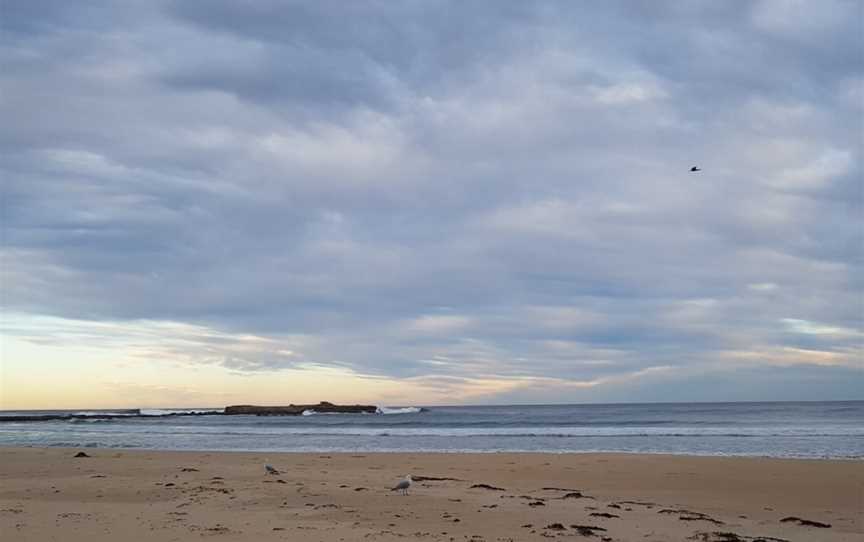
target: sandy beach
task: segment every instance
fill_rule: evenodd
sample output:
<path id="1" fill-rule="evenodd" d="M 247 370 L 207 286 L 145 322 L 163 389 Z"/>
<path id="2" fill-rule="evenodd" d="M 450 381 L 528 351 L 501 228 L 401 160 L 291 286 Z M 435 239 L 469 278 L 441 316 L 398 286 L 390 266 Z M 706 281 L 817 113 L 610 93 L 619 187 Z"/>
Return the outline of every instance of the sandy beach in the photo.
<path id="1" fill-rule="evenodd" d="M 860 541 L 864 535 L 864 462 L 606 454 L 335 454 L 169 452 L 85 449 L 90 457 L 74 458 L 81 449 L 3 448 L 0 452 L 0 533 L 9 541 L 191 540 L 208 539 L 231 541 L 303 540 L 307 541 L 388 540 L 485 541 L 567 539 L 646 541 L 719 540 Z M 418 478 L 407 497 L 388 490 L 407 472 Z M 277 476 L 264 473 L 267 462 L 281 471 Z"/>

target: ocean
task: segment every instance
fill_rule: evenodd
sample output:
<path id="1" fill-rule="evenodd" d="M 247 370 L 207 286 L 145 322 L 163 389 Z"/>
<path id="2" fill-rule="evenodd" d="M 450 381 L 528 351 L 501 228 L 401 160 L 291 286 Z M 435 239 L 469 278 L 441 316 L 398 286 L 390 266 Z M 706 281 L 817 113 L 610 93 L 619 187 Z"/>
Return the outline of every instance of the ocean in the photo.
<path id="1" fill-rule="evenodd" d="M 189 409 L 141 410 L 154 417 L 125 416 L 111 419 L 85 417 L 125 411 L 40 411 L 40 414 L 84 414 L 84 418 L 64 420 L 0 422 L 0 446 L 123 448 L 165 450 L 331 452 L 612 452 L 815 458 L 864 458 L 864 401 L 824 402 L 619 404 L 407 407 L 385 408 L 381 414 L 313 414 L 292 417 L 223 415 L 165 416 L 172 412 L 185 412 Z M 0 411 L 0 417 L 36 413 L 32 411 Z M 220 409 L 194 409 L 203 412 L 220 412 Z"/>

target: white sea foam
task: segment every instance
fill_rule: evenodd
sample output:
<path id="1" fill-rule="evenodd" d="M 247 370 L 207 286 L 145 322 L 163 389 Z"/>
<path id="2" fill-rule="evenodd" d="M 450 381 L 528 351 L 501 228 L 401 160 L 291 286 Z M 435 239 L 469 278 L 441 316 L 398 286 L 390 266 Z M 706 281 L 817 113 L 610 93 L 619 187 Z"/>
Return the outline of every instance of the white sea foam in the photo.
<path id="1" fill-rule="evenodd" d="M 146 409 L 142 413 L 164 415 L 136 418 L 127 410 L 91 410 L 68 424 L 37 421 L 0 423 L 0 446 L 62 446 L 136 447 L 154 449 L 289 451 L 320 452 L 334 451 L 543 452 L 611 452 L 826 458 L 864 458 L 864 401 L 837 403 L 790 403 L 659 405 L 567 405 L 430 408 L 428 413 L 417 407 L 384 407 L 377 414 L 351 415 L 307 412 L 305 416 L 163 416 L 175 412 L 205 412 L 209 410 L 173 409 Z M 22 416 L 64 416 L 75 411 L 14 412 Z M 97 415 L 115 414 L 108 419 Z"/>
<path id="2" fill-rule="evenodd" d="M 396 408 L 392 407 L 377 407 L 376 414 L 388 415 L 399 414 L 406 414 L 422 412 L 424 410 L 420 407 L 400 407 Z M 302 412 L 302 416 L 321 415 L 333 415 L 346 414 L 339 412 L 318 412 L 313 409 L 307 409 Z M 366 412 L 362 412 L 362 414 L 367 414 Z"/>
<path id="3" fill-rule="evenodd" d="M 422 411 L 422 408 L 418 407 L 379 407 L 377 411 L 378 414 L 383 414 L 387 415 L 396 414 L 403 414 L 418 413 Z"/>
<path id="4" fill-rule="evenodd" d="M 115 416 L 134 416 L 137 414 L 133 412 L 123 411 L 79 411 L 71 414 L 77 416 L 102 416 L 106 415 Z"/>
<path id="5" fill-rule="evenodd" d="M 341 415 L 348 414 L 355 415 L 351 413 L 339 412 L 319 412 L 313 409 L 307 409 L 300 414 L 303 416 L 336 416 Z"/>
<path id="6" fill-rule="evenodd" d="M 761 439 L 781 437 L 839 437 L 864 438 L 864 428 L 849 429 L 813 428 L 782 429 L 774 428 L 755 428 L 751 430 L 732 432 L 724 428 L 671 428 L 667 429 L 645 428 L 595 428 L 573 427 L 511 427 L 505 428 L 463 427 L 405 427 L 375 426 L 321 426 L 304 424 L 293 426 L 276 425 L 206 426 L 165 426 L 165 430 L 147 429 L 149 435 L 216 435 L 244 437 L 288 436 L 359 437 L 417 437 L 474 438 L 479 437 L 510 438 L 539 438 L 554 439 L 628 437 L 682 438 L 687 437 L 712 438 L 754 438 Z"/>
<path id="7" fill-rule="evenodd" d="M 147 416 L 162 416 L 174 414 L 195 414 L 220 413 L 224 412 L 224 409 L 140 409 L 140 414 Z"/>

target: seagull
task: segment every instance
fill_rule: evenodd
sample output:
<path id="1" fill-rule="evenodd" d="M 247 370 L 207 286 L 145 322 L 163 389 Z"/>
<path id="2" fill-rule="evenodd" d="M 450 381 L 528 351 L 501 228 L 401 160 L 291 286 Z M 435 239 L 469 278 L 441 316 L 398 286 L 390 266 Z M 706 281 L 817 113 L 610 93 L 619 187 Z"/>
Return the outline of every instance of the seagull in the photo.
<path id="1" fill-rule="evenodd" d="M 408 490 L 412 484 L 412 479 L 410 474 L 405 476 L 405 478 L 401 481 L 394 487 L 390 491 L 401 491 L 403 495 L 408 495 Z"/>
<path id="2" fill-rule="evenodd" d="M 264 466 L 266 473 L 272 475 L 276 475 L 280 474 L 280 472 L 272 466 L 268 464 L 265 464 Z"/>
<path id="3" fill-rule="evenodd" d="M 692 166 L 690 169 L 690 172 L 698 172 L 702 170 L 700 168 L 696 166 Z"/>

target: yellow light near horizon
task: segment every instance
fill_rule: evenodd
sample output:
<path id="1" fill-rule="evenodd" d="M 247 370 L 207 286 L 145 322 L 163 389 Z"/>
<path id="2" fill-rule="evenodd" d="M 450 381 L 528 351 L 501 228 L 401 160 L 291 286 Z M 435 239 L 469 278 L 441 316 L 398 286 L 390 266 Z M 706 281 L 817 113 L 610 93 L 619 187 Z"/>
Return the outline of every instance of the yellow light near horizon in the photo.
<path id="1" fill-rule="evenodd" d="M 316 403 L 323 400 L 339 403 L 353 403 L 386 405 L 446 404 L 508 390 L 521 385 L 519 381 L 475 380 L 445 384 L 435 380 L 415 379 L 400 380 L 359 375 L 344 369 L 318 367 L 242 373 L 217 365 L 183 365 L 174 360 L 161 360 L 144 363 L 136 356 L 121 348 L 109 351 L 41 345 L 6 337 L 4 341 L 4 358 L 0 380 L 0 410 L 129 408 L 217 408 L 233 404 L 282 405 L 292 403 Z"/>
<path id="2" fill-rule="evenodd" d="M 556 391 L 575 398 L 581 390 L 646 376 L 655 368 L 603 379 L 568 380 L 531 376 L 500 376 L 492 374 L 465 375 L 432 372 L 419 376 L 402 378 L 361 374 L 341 364 L 314 363 L 316 340 L 303 335 L 261 336 L 227 332 L 211 327 L 167 321 L 96 322 L 30 315 L 7 316 L 6 335 L 0 335 L 0 410 L 128 408 L 217 408 L 233 404 L 279 405 L 320 402 L 376 404 L 382 406 L 407 405 L 432 405 L 485 402 L 512 392 Z"/>
<path id="3" fill-rule="evenodd" d="M 520 385 L 518 381 L 475 378 L 442 380 L 434 378 L 397 379 L 358 374 L 344 368 L 297 362 L 290 368 L 236 371 L 223 363 L 230 355 L 251 358 L 281 356 L 289 362 L 294 358 L 292 337 L 278 339 L 225 332 L 203 326 L 159 321 L 118 322 L 95 322 L 29 315 L 7 315 L 7 334 L 0 336 L 2 355 L 0 366 L 0 410 L 42 409 L 167 408 L 221 407 L 231 404 L 261 404 L 316 403 L 323 400 L 339 403 L 362 403 L 384 405 L 450 403 L 507 390 Z"/>
<path id="4" fill-rule="evenodd" d="M 300 403 L 315 403 L 321 400 L 346 403 L 413 402 L 431 399 L 430 394 L 416 394 L 420 387 L 385 379 L 369 378 L 338 369 L 314 368 L 242 373 L 217 365 L 183 365 L 174 360 L 155 360 L 145 364 L 134 352 L 121 348 L 107 350 L 39 344 L 7 336 L 3 338 L 3 361 L 0 370 L 0 410 L 119 408 L 194 407 L 218 407 L 240 403 L 275 404 Z"/>

